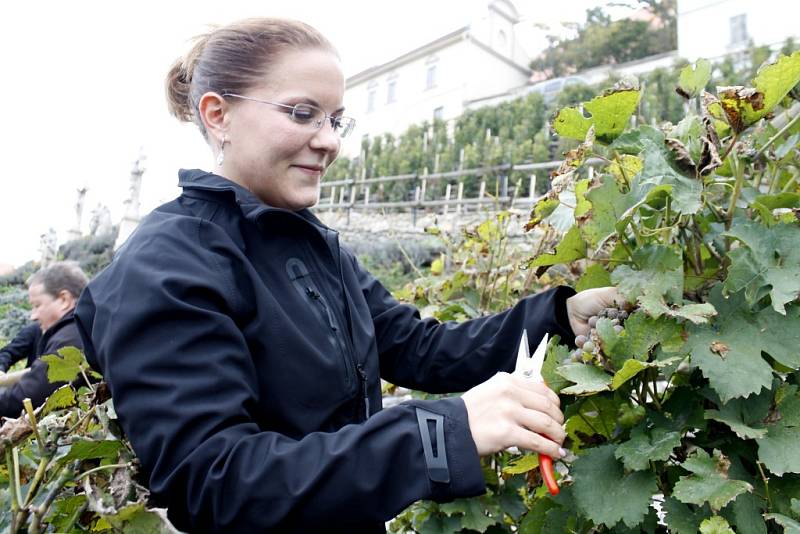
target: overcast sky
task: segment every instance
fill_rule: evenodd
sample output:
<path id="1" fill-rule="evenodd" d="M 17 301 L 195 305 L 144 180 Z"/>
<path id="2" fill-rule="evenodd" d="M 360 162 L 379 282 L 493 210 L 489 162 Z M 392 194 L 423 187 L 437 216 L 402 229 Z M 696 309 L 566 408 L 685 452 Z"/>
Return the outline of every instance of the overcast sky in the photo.
<path id="1" fill-rule="evenodd" d="M 147 156 L 142 187 L 142 214 L 178 195 L 177 168 L 212 168 L 211 155 L 194 126 L 179 123 L 167 113 L 163 89 L 164 76 L 171 63 L 188 49 L 189 40 L 212 24 L 222 24 L 248 16 L 279 16 L 300 19 L 318 28 L 340 49 L 346 76 L 389 60 L 464 25 L 487 5 L 485 0 L 444 0 L 360 1 L 286 0 L 263 2 L 238 0 L 80 1 L 7 2 L 0 23 L 0 63 L 2 67 L 0 149 L 3 170 L 0 192 L 0 262 L 18 265 L 39 257 L 40 235 L 50 227 L 57 229 L 60 244 L 73 224 L 77 188 L 88 187 L 82 226 L 87 231 L 91 211 L 101 202 L 109 207 L 115 224 L 122 217 L 122 202 L 127 197 L 130 169 L 141 148 Z M 599 3 L 588 0 L 568 0 L 555 3 L 517 0 L 515 4 L 527 24 L 582 20 L 586 8 Z"/>

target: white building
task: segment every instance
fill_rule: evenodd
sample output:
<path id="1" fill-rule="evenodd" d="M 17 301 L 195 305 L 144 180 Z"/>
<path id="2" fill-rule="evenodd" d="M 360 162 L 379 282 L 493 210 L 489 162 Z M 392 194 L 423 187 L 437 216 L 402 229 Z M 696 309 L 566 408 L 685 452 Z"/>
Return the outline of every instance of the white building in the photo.
<path id="1" fill-rule="evenodd" d="M 768 45 L 777 49 L 791 36 L 797 37 L 800 33 L 798 26 L 800 19 L 800 4 L 795 0 L 761 0 L 757 2 L 750 0 L 678 0 L 678 51 L 680 56 L 690 61 L 694 61 L 701 57 L 712 60 L 740 52 L 748 48 L 751 42 L 757 46 Z"/>
<path id="2" fill-rule="evenodd" d="M 360 139 L 367 135 L 373 137 L 389 132 L 399 136 L 409 125 L 436 118 L 447 120 L 460 116 L 467 102 L 504 92 L 510 88 L 525 85 L 531 73 L 528 67 L 530 59 L 520 44 L 515 32 L 520 20 L 517 10 L 509 0 L 494 0 L 489 3 L 483 18 L 385 63 L 368 69 L 348 78 L 346 83 L 345 104 L 348 112 L 358 117 L 358 138 L 343 144 L 343 151 L 349 155 L 357 155 L 360 148 Z"/>

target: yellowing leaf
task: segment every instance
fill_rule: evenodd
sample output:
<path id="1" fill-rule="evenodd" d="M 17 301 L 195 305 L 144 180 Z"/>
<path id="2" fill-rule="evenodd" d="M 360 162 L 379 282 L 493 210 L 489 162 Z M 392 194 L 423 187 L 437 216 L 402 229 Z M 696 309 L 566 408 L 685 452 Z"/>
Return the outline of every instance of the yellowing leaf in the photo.
<path id="1" fill-rule="evenodd" d="M 565 108 L 559 111 L 553 122 L 553 128 L 561 136 L 583 141 L 590 128 L 594 126 L 597 140 L 608 144 L 621 134 L 638 105 L 641 93 L 637 90 L 628 89 L 615 91 L 595 98 L 582 104 L 582 106 Z M 584 116 L 584 112 L 590 115 L 588 117 Z"/>

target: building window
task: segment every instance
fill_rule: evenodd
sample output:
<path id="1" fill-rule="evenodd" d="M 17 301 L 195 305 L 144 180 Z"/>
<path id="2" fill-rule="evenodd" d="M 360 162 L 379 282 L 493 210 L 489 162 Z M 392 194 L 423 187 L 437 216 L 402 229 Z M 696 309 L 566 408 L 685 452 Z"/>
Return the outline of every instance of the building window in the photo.
<path id="1" fill-rule="evenodd" d="M 748 40 L 746 14 L 740 14 L 730 18 L 730 45 L 736 45 L 744 43 Z"/>
<path id="2" fill-rule="evenodd" d="M 397 79 L 395 75 L 389 78 L 387 85 L 387 104 L 395 103 L 396 99 L 396 91 Z"/>
<path id="3" fill-rule="evenodd" d="M 377 89 L 377 85 L 373 82 L 368 86 L 367 103 L 367 113 L 373 112 L 375 108 L 375 101 Z"/>
<path id="4" fill-rule="evenodd" d="M 434 121 L 442 121 L 443 119 L 444 106 L 440 106 L 436 108 L 435 108 L 433 112 L 433 117 Z"/>
<path id="5" fill-rule="evenodd" d="M 425 63 L 426 67 L 426 81 L 425 86 L 426 90 L 433 88 L 437 85 L 437 73 L 438 57 L 434 56 L 431 56 L 426 59 Z"/>

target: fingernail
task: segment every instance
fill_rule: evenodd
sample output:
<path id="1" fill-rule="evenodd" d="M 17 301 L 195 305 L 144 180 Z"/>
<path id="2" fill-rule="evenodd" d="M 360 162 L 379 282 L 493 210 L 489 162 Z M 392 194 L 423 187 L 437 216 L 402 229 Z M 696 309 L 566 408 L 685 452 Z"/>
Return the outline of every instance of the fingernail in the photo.
<path id="1" fill-rule="evenodd" d="M 561 448 L 559 448 L 559 454 L 561 458 L 565 457 L 567 455 L 567 451 L 565 449 Z"/>

